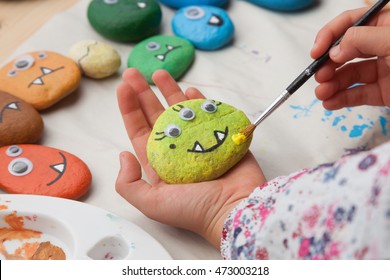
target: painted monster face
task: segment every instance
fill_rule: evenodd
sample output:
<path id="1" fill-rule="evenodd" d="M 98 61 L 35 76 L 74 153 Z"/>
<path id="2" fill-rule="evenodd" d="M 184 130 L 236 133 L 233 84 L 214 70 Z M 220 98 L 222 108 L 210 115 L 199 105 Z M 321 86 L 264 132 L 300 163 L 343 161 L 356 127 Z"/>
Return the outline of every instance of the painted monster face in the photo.
<path id="1" fill-rule="evenodd" d="M 158 33 L 158 31 L 162 16 L 160 5 L 154 0 L 93 0 L 89 5 L 87 13 L 88 19 L 93 28 L 99 33 L 109 39 L 122 42 L 137 42 L 154 34 Z"/>
<path id="2" fill-rule="evenodd" d="M 172 27 L 175 34 L 180 37 L 185 38 L 194 44 L 195 47 L 199 49 L 210 50 L 218 49 L 224 46 L 230 42 L 234 35 L 234 25 L 226 11 L 218 7 L 206 6 L 188 6 L 190 7 L 185 7 L 177 11 L 172 21 Z"/>
<path id="3" fill-rule="evenodd" d="M 88 191 L 91 180 L 91 174 L 87 166 L 80 159 L 73 155 L 64 151 L 44 146 L 38 145 L 21 144 L 21 145 L 4 146 L 0 148 L 0 184 L 1 188 L 10 193 L 25 194 L 32 194 L 52 196 L 74 199 L 78 198 Z"/>
<path id="4" fill-rule="evenodd" d="M 39 113 L 29 104 L 18 98 L 5 92 L 0 91 L 0 146 L 21 143 L 36 143 L 41 137 L 44 126 L 43 120 Z"/>
<path id="5" fill-rule="evenodd" d="M 81 79 L 81 73 L 76 63 L 69 58 L 55 52 L 43 51 L 27 53 L 13 60 L 0 69 L 0 90 L 7 92 L 24 100 L 38 110 L 44 109 L 52 105 L 72 92 L 78 87 Z"/>
<path id="6" fill-rule="evenodd" d="M 195 51 L 193 45 L 187 40 L 175 36 L 161 35 L 154 36 L 142 41 L 135 46 L 131 52 L 128 59 L 128 67 L 133 67 L 138 69 L 144 76 L 148 82 L 148 83 L 153 84 L 151 77 L 154 72 L 159 69 L 164 69 L 168 71 L 174 79 L 178 79 L 189 67 L 194 59 Z"/>
<path id="7" fill-rule="evenodd" d="M 249 149 L 250 139 L 241 145 L 236 145 L 232 140 L 232 136 L 251 123 L 243 112 L 229 105 L 217 101 L 198 99 L 181 102 L 167 109 L 157 120 L 148 141 L 147 150 L 148 159 L 154 169 L 166 183 L 188 183 L 206 181 L 216 179 L 225 173 L 243 157 Z"/>

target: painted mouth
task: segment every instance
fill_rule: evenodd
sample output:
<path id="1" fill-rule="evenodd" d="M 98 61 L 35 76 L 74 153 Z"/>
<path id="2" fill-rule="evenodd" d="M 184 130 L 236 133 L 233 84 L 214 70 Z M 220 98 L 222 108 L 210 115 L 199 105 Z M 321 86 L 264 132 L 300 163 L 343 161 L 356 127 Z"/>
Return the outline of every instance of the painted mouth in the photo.
<path id="1" fill-rule="evenodd" d="M 64 66 L 54 69 L 51 69 L 47 67 L 40 67 L 40 69 L 42 73 L 42 75 L 36 78 L 30 83 L 28 87 L 31 87 L 33 85 L 44 85 L 43 77 L 51 74 L 55 72 L 64 68 Z"/>
<path id="2" fill-rule="evenodd" d="M 179 48 L 182 46 L 178 46 L 166 45 L 167 51 L 165 53 L 161 54 L 155 55 L 156 58 L 163 62 L 164 62 L 167 55 L 174 50 Z"/>
<path id="3" fill-rule="evenodd" d="M 66 157 L 60 152 L 59 153 L 62 158 L 63 159 L 61 163 L 50 165 L 50 168 L 59 174 L 57 176 L 54 180 L 47 184 L 47 186 L 50 186 L 60 179 L 65 172 L 67 165 Z"/>
<path id="4" fill-rule="evenodd" d="M 216 149 L 223 144 L 226 139 L 228 135 L 228 127 L 226 127 L 224 131 L 215 130 L 214 133 L 217 143 L 213 146 L 206 149 L 201 145 L 199 141 L 195 141 L 195 142 L 192 149 L 188 149 L 187 151 L 189 152 L 196 153 L 205 153 L 210 152 Z"/>
<path id="5" fill-rule="evenodd" d="M 208 23 L 209 25 L 216 26 L 222 26 L 224 23 L 223 19 L 219 15 L 213 14 L 212 15 Z"/>

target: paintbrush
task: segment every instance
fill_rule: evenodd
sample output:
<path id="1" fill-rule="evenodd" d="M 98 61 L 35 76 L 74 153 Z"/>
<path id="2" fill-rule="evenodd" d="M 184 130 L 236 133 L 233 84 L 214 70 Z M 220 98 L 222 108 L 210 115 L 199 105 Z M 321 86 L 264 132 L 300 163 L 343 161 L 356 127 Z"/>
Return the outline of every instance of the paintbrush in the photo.
<path id="1" fill-rule="evenodd" d="M 315 73 L 329 60 L 329 53 L 330 49 L 336 46 L 342 41 L 343 34 L 336 42 L 332 44 L 330 48 L 319 58 L 315 60 L 293 81 L 273 102 L 260 116 L 254 123 L 249 125 L 243 129 L 240 133 L 233 135 L 233 140 L 236 144 L 240 144 L 244 142 L 254 132 L 255 128 L 282 104 L 295 92 Z M 352 26 L 360 26 L 364 25 L 376 15 L 390 0 L 380 0 L 375 4 L 357 21 Z"/>

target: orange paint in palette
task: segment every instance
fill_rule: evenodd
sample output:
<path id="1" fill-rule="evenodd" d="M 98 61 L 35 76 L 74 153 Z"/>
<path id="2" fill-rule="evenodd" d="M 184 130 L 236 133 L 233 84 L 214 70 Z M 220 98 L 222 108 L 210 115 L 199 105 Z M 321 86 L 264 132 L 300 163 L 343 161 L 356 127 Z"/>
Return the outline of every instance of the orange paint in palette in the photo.
<path id="1" fill-rule="evenodd" d="M 11 259 L 15 260 L 19 259 L 23 260 L 34 259 L 65 259 L 65 254 L 59 246 L 52 245 L 49 241 L 41 242 L 39 240 L 43 234 L 42 232 L 24 227 L 24 221 L 25 217 L 21 216 L 18 216 L 16 211 L 13 212 L 3 217 L 3 220 L 8 226 L 0 228 L 0 255 L 2 255 L 4 259 Z M 13 252 L 9 252 L 14 248 Z M 3 206 L 8 207 L 5 205 L 0 205 Z"/>
<path id="2" fill-rule="evenodd" d="M 5 209 L 0 211 L 0 259 L 26 259 L 30 260 L 65 259 L 81 260 L 86 259 L 106 260 L 113 259 L 171 259 L 169 255 L 161 245 L 145 232 L 127 220 L 105 210 L 78 201 L 43 195 L 3 194 L 0 198 L 0 208 Z"/>

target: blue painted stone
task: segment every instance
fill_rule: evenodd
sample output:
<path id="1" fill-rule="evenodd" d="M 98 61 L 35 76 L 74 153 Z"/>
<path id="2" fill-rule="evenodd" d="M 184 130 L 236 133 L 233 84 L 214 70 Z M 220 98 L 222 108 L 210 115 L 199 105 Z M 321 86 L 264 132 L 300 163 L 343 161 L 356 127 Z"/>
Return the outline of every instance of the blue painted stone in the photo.
<path id="1" fill-rule="evenodd" d="M 247 0 L 247 1 L 260 6 L 271 9 L 283 11 L 293 11 L 303 9 L 308 7 L 313 4 L 316 0 Z"/>
<path id="2" fill-rule="evenodd" d="M 234 35 L 234 26 L 232 21 L 226 11 L 217 7 L 202 5 L 204 6 L 191 6 L 182 8 L 178 10 L 172 20 L 172 28 L 174 33 L 178 36 L 186 39 L 193 43 L 195 48 L 205 50 L 215 50 L 221 48 L 229 43 L 232 39 Z"/>
<path id="3" fill-rule="evenodd" d="M 228 2 L 228 0 L 158 0 L 162 3 L 166 5 L 175 9 L 177 9 L 188 6 L 197 5 L 204 5 L 217 6 L 221 6 L 219 7 L 226 5 Z"/>

